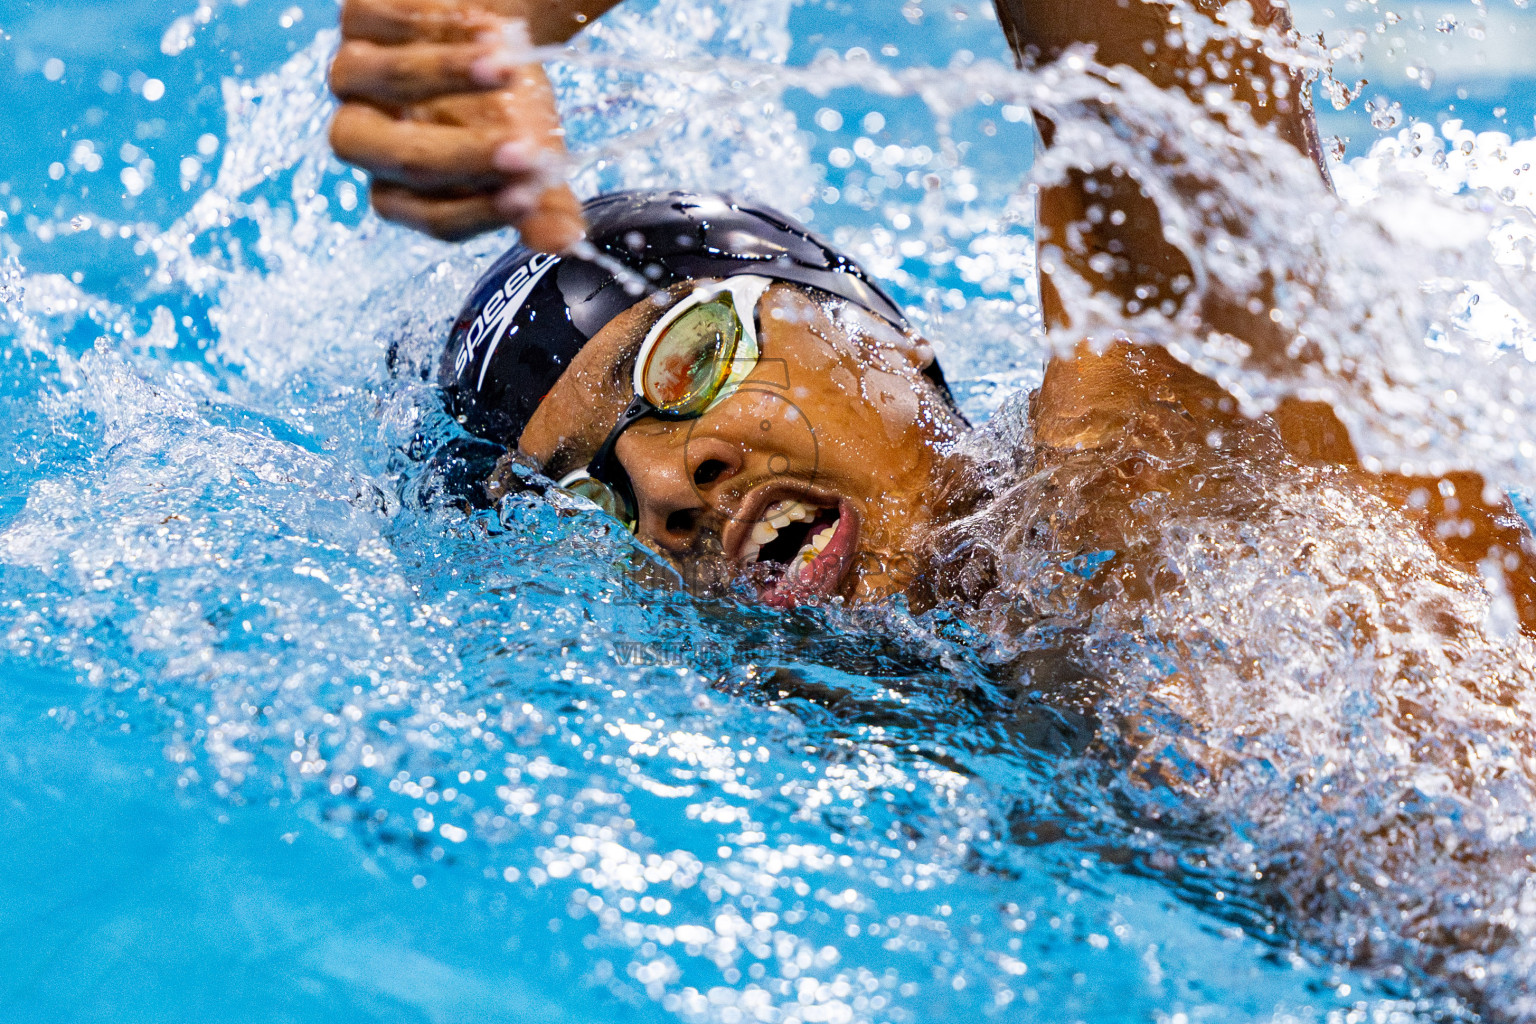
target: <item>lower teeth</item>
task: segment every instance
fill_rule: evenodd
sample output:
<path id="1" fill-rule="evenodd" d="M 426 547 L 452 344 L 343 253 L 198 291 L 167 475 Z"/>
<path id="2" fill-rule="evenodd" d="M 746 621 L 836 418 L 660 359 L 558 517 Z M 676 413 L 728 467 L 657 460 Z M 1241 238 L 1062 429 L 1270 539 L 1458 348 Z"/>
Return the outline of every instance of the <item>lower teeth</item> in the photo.
<path id="1" fill-rule="evenodd" d="M 835 531 L 835 523 L 817 530 L 800 549 L 790 563 L 788 575 L 794 579 L 817 558 L 828 544 Z"/>

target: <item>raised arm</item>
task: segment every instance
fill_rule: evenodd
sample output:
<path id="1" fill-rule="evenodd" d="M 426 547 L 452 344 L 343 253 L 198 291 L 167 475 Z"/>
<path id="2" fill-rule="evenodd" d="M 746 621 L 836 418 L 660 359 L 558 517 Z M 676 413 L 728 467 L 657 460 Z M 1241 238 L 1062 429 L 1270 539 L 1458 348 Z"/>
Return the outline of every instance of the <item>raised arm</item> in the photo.
<path id="1" fill-rule="evenodd" d="M 1317 163 L 1322 180 L 1327 181 L 1306 84 L 1294 68 L 1271 56 L 1295 40 L 1288 11 L 1281 0 L 1073 0 L 996 0 L 1000 20 L 1021 65 L 1053 60 L 1071 46 L 1091 46 L 1100 65 L 1130 67 L 1160 87 L 1181 91 L 1198 104 L 1213 83 L 1227 87 L 1232 102 Z M 1041 245 L 1102 297 L 1120 303 L 1128 315 L 1169 301 L 1179 306 L 1191 300 L 1178 286 L 1192 275 L 1186 256 L 1165 238 L 1160 210 L 1121 167 L 1105 167 L 1093 172 L 1073 171 L 1064 183 L 1040 191 L 1036 234 Z M 1221 389 L 1156 349 L 1115 348 L 1095 355 L 1084 346 L 1075 356 L 1051 361 L 1038 407 L 1041 438 L 1073 444 L 1112 434 L 1147 396 L 1135 366 L 1145 367 L 1160 383 L 1197 397 L 1201 408 L 1220 402 Z M 1267 315 L 1273 304 L 1272 281 L 1253 294 L 1235 294 L 1217 281 L 1200 294 L 1197 314 L 1202 326 L 1240 339 L 1271 366 L 1286 363 L 1291 337 Z M 1353 464 L 1356 458 L 1344 427 L 1325 404 L 1285 401 L 1274 417 L 1291 450 L 1305 461 Z M 1252 10 L 1252 21 L 1235 23 L 1200 47 L 1186 45 L 1185 25 L 1191 17 L 1222 19 L 1229 9 L 1241 16 Z M 1047 271 L 1040 282 L 1047 327 L 1071 328 L 1071 317 Z M 1048 146 L 1056 127 L 1042 119 L 1041 132 Z M 1194 208 L 1199 196 L 1183 197 Z M 1191 431 L 1207 427 L 1191 421 Z"/>
<path id="2" fill-rule="evenodd" d="M 1286 45 L 1292 35 L 1288 12 L 1277 0 L 1203 0 L 1198 4 L 1149 0 L 996 0 L 1000 20 L 1021 63 L 1053 60 L 1072 45 L 1093 47 L 1098 64 L 1130 67 L 1160 87 L 1181 90 L 1198 105 L 1211 87 L 1225 87 L 1233 103 L 1323 166 L 1305 84 L 1293 68 L 1272 59 L 1273 47 Z M 1065 184 L 1041 192 L 1038 224 L 1041 244 L 1057 246 L 1069 268 L 1101 294 L 1117 298 L 1130 314 L 1169 301 L 1187 301 L 1174 284 L 1190 270 L 1187 260 L 1164 236 L 1158 209 L 1120 168 L 1105 168 L 1095 173 L 1074 173 Z M 1257 348 L 1286 345 L 1266 316 L 1247 313 L 1252 296 L 1226 296 L 1217 291 L 1205 295 L 1201 314 L 1208 327 L 1241 337 Z M 1253 23 L 1234 26 L 1200 48 L 1186 45 L 1183 28 L 1191 18 L 1222 18 L 1229 6 L 1239 12 L 1253 11 Z M 1043 287 L 1048 325 L 1067 326 L 1069 316 L 1047 274 Z M 1123 213 L 1124 217 L 1089 218 L 1092 207 Z M 1043 140 L 1050 145 L 1055 126 L 1042 119 Z"/>
<path id="3" fill-rule="evenodd" d="M 1485 495 L 1483 479 L 1469 471 L 1429 477 L 1364 472 L 1346 429 L 1328 404 L 1287 399 L 1264 421 L 1245 421 L 1220 387 L 1156 347 L 1119 344 L 1099 353 L 1081 345 L 1072 356 L 1052 359 L 1035 404 L 1037 438 L 1058 452 L 1126 447 L 1164 454 L 1181 446 L 1198 450 L 1211 435 L 1264 461 L 1341 468 L 1416 524 L 1446 561 L 1472 574 L 1500 569 L 1525 631 L 1536 635 L 1536 563 L 1529 533 L 1506 500 Z M 996 0 L 1000 19 L 1022 64 L 1051 60 L 1074 44 L 1094 46 L 1098 64 L 1129 66 L 1159 86 L 1181 90 L 1198 102 L 1211 83 L 1225 83 L 1250 116 L 1315 161 L 1327 181 L 1305 83 L 1294 70 L 1270 57 L 1292 34 L 1288 11 L 1278 0 L 1171 2 L 1147 0 Z M 1093 173 L 1073 173 L 1064 184 L 1041 190 L 1037 223 L 1039 241 L 1100 294 L 1123 303 L 1127 313 L 1167 300 L 1186 302 L 1172 284 L 1190 270 L 1184 255 L 1165 239 L 1157 207 L 1120 168 L 1105 168 Z M 1292 338 L 1270 319 L 1273 281 L 1248 295 L 1224 291 L 1217 281 L 1200 299 L 1200 327 L 1237 337 L 1268 365 L 1282 366 Z M 1253 23 L 1201 48 L 1185 47 L 1180 24 L 1190 14 L 1221 18 L 1227 9 L 1239 14 L 1251 4 Z M 1047 326 L 1070 329 L 1071 319 L 1047 273 L 1041 280 Z M 1177 490 L 1179 482 L 1166 478 L 1132 481 L 1126 493 L 1163 488 Z M 1127 513 L 1106 503 L 1106 524 Z M 1045 122 L 1040 128 L 1048 145 L 1055 127 Z"/>
<path id="4" fill-rule="evenodd" d="M 556 252 L 582 236 L 580 205 L 563 182 L 565 148 L 554 99 L 541 65 L 529 55 L 529 48 L 563 43 L 619 0 L 345 0 L 341 15 L 342 41 L 331 70 L 331 88 L 343 102 L 333 121 L 330 138 L 337 155 L 372 174 L 371 202 L 380 215 L 443 239 L 461 239 L 506 225 L 516 226 L 530 245 Z"/>

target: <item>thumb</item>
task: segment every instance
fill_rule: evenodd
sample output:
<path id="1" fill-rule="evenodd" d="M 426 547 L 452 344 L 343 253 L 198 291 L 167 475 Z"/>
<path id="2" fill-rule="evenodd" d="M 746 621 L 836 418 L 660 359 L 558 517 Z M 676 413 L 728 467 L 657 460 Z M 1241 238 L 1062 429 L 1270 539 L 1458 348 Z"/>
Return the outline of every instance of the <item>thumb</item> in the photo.
<path id="1" fill-rule="evenodd" d="M 528 64 L 520 66 L 512 87 L 501 94 L 509 123 L 515 125 L 522 142 L 512 160 L 531 173 L 530 179 L 504 193 L 507 203 L 497 202 L 509 224 L 518 229 L 527 245 L 550 253 L 561 252 L 582 238 L 586 229 L 580 203 L 564 180 L 569 164 L 554 94 L 541 64 Z"/>
<path id="2" fill-rule="evenodd" d="M 539 196 L 534 207 L 514 223 L 521 235 L 523 242 L 532 248 L 551 253 L 564 252 L 584 237 L 586 225 L 582 213 L 581 204 L 568 185 L 560 184 L 545 189 Z"/>

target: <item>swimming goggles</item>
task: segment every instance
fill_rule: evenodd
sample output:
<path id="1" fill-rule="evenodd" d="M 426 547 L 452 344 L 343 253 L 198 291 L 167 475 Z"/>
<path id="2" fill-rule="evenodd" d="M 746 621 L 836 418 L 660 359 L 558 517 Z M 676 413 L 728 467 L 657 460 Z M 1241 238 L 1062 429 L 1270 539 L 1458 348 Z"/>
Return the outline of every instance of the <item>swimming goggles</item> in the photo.
<path id="1" fill-rule="evenodd" d="M 559 479 L 558 486 L 593 502 L 633 531 L 638 527 L 638 507 L 630 480 L 614 450 L 623 431 L 648 415 L 669 421 L 698 418 L 731 396 L 756 366 L 760 355 L 755 312 L 757 304 L 774 281 L 765 277 L 742 275 L 699 287 L 672 308 L 650 329 L 637 353 L 633 379 L 634 397 L 588 465 Z"/>

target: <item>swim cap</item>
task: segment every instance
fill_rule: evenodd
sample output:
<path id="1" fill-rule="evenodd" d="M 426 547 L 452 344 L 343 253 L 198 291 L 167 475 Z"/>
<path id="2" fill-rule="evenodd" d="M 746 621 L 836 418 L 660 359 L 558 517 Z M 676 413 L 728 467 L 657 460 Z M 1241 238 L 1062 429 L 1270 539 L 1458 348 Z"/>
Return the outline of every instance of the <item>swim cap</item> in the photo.
<path id="1" fill-rule="evenodd" d="M 500 258 L 479 282 L 454 325 L 440 362 L 439 382 L 448 411 L 471 432 L 512 447 L 540 403 L 586 342 L 617 316 L 643 298 L 634 288 L 637 277 L 656 289 L 693 278 L 725 278 L 746 273 L 809 286 L 847 300 L 904 329 L 907 324 L 898 306 L 852 260 L 831 248 L 791 218 L 762 206 L 742 203 L 720 195 L 673 191 L 629 191 L 606 194 L 584 204 L 589 242 L 604 258 L 634 276 L 622 281 L 613 269 L 591 259 L 544 254 L 518 244 Z M 925 371 L 949 403 L 954 405 L 936 364 Z"/>

